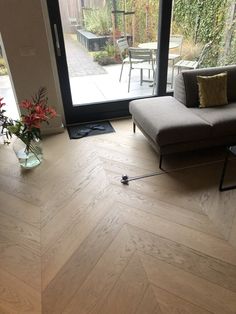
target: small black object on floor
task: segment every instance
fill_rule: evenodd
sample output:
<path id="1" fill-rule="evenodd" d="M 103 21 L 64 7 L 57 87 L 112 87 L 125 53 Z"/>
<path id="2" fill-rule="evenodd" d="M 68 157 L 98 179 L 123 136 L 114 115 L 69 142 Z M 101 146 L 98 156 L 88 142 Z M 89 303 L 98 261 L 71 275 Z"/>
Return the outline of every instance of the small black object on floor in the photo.
<path id="1" fill-rule="evenodd" d="M 92 123 L 80 124 L 72 126 L 68 126 L 67 128 L 70 139 L 79 139 L 84 137 L 102 134 L 110 133 L 115 132 L 114 128 L 112 126 L 109 121 L 104 121 L 102 122 Z"/>

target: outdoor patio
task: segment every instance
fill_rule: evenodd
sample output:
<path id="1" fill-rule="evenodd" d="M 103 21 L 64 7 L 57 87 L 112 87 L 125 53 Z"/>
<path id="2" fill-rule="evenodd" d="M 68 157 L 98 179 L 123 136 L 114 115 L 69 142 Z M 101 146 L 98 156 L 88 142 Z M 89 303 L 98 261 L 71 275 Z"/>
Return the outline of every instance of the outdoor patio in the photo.
<path id="1" fill-rule="evenodd" d="M 12 118 L 12 119 L 16 119 L 20 116 L 19 115 L 14 94 L 13 91 L 10 79 L 11 78 L 7 75 L 3 75 L 1 76 L 0 77 L 0 95 L 1 99 L 3 96 L 4 100 L 4 101 L 7 105 L 5 109 L 6 110 L 6 114 Z"/>
<path id="2" fill-rule="evenodd" d="M 119 77 L 121 68 L 121 64 L 101 66 L 96 62 L 94 62 L 92 56 L 77 40 L 76 35 L 70 34 L 65 35 L 65 42 L 68 66 L 73 104 L 75 105 L 79 105 L 96 102 L 100 102 L 137 97 L 148 96 L 152 95 L 153 88 L 150 82 L 144 82 L 142 86 L 140 86 L 140 75 L 139 70 L 133 70 L 132 72 L 130 92 L 128 94 L 128 77 L 129 65 L 125 65 L 124 68 L 121 82 L 119 82 Z M 169 66 L 168 81 L 170 83 L 171 69 Z M 167 84 L 167 89 L 170 89 L 170 84 Z"/>
<path id="3" fill-rule="evenodd" d="M 132 73 L 130 92 L 128 94 L 128 77 L 129 65 L 125 65 L 124 68 L 121 83 L 119 80 L 121 64 L 110 65 L 106 66 L 101 66 L 96 62 L 93 61 L 93 57 L 91 55 L 77 40 L 76 36 L 72 34 L 67 34 L 65 37 L 65 42 L 67 58 L 73 104 L 76 105 L 81 105 L 96 102 L 100 102 L 137 97 L 143 97 L 152 95 L 153 88 L 150 83 L 144 82 L 142 86 L 140 86 L 140 74 L 138 70 L 133 70 Z M 14 94 L 11 83 L 10 77 L 7 75 L 2 75 L 0 78 L 0 97 L 4 97 L 4 100 L 7 104 L 8 113 L 13 119 L 17 119 L 19 115 Z M 171 67 L 169 70 L 169 80 L 170 82 Z M 166 89 L 170 89 L 170 84 L 168 84 Z"/>

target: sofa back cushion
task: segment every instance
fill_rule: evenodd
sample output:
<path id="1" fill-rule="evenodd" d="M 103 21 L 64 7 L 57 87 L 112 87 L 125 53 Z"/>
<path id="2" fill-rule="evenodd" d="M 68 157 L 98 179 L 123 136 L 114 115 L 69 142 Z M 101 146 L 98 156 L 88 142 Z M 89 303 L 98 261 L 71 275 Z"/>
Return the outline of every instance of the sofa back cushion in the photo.
<path id="1" fill-rule="evenodd" d="M 220 106 L 228 104 L 227 93 L 227 72 L 222 73 L 211 76 L 197 76 L 197 80 L 198 84 L 199 92 L 200 108 L 202 108 L 214 106 Z"/>
<path id="2" fill-rule="evenodd" d="M 222 73 L 223 72 L 227 72 L 227 94 L 228 102 L 236 102 L 236 65 L 232 65 L 230 66 L 226 66 L 210 68 L 206 68 L 193 70 L 183 71 L 175 78 L 174 96 L 176 99 L 188 107 L 199 107 L 199 93 L 197 81 L 197 76 L 210 76 Z"/>

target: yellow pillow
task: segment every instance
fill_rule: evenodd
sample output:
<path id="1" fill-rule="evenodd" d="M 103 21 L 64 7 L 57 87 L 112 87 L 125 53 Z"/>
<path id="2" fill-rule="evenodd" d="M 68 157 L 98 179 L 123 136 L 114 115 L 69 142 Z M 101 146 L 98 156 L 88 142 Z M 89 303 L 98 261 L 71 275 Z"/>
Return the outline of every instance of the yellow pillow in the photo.
<path id="1" fill-rule="evenodd" d="M 198 84 L 199 92 L 200 108 L 215 106 L 224 105 L 228 104 L 227 93 L 227 72 L 226 72 L 211 76 L 197 76 L 197 80 Z"/>

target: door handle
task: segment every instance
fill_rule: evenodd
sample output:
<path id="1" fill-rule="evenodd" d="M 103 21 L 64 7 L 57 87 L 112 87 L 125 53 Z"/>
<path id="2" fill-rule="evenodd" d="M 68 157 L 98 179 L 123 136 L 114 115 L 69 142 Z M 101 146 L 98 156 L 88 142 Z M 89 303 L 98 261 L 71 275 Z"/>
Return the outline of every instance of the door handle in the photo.
<path id="1" fill-rule="evenodd" d="M 53 25 L 54 29 L 55 39 L 56 48 L 56 52 L 58 57 L 61 57 L 61 49 L 59 39 L 58 33 L 57 26 L 56 24 Z"/>

